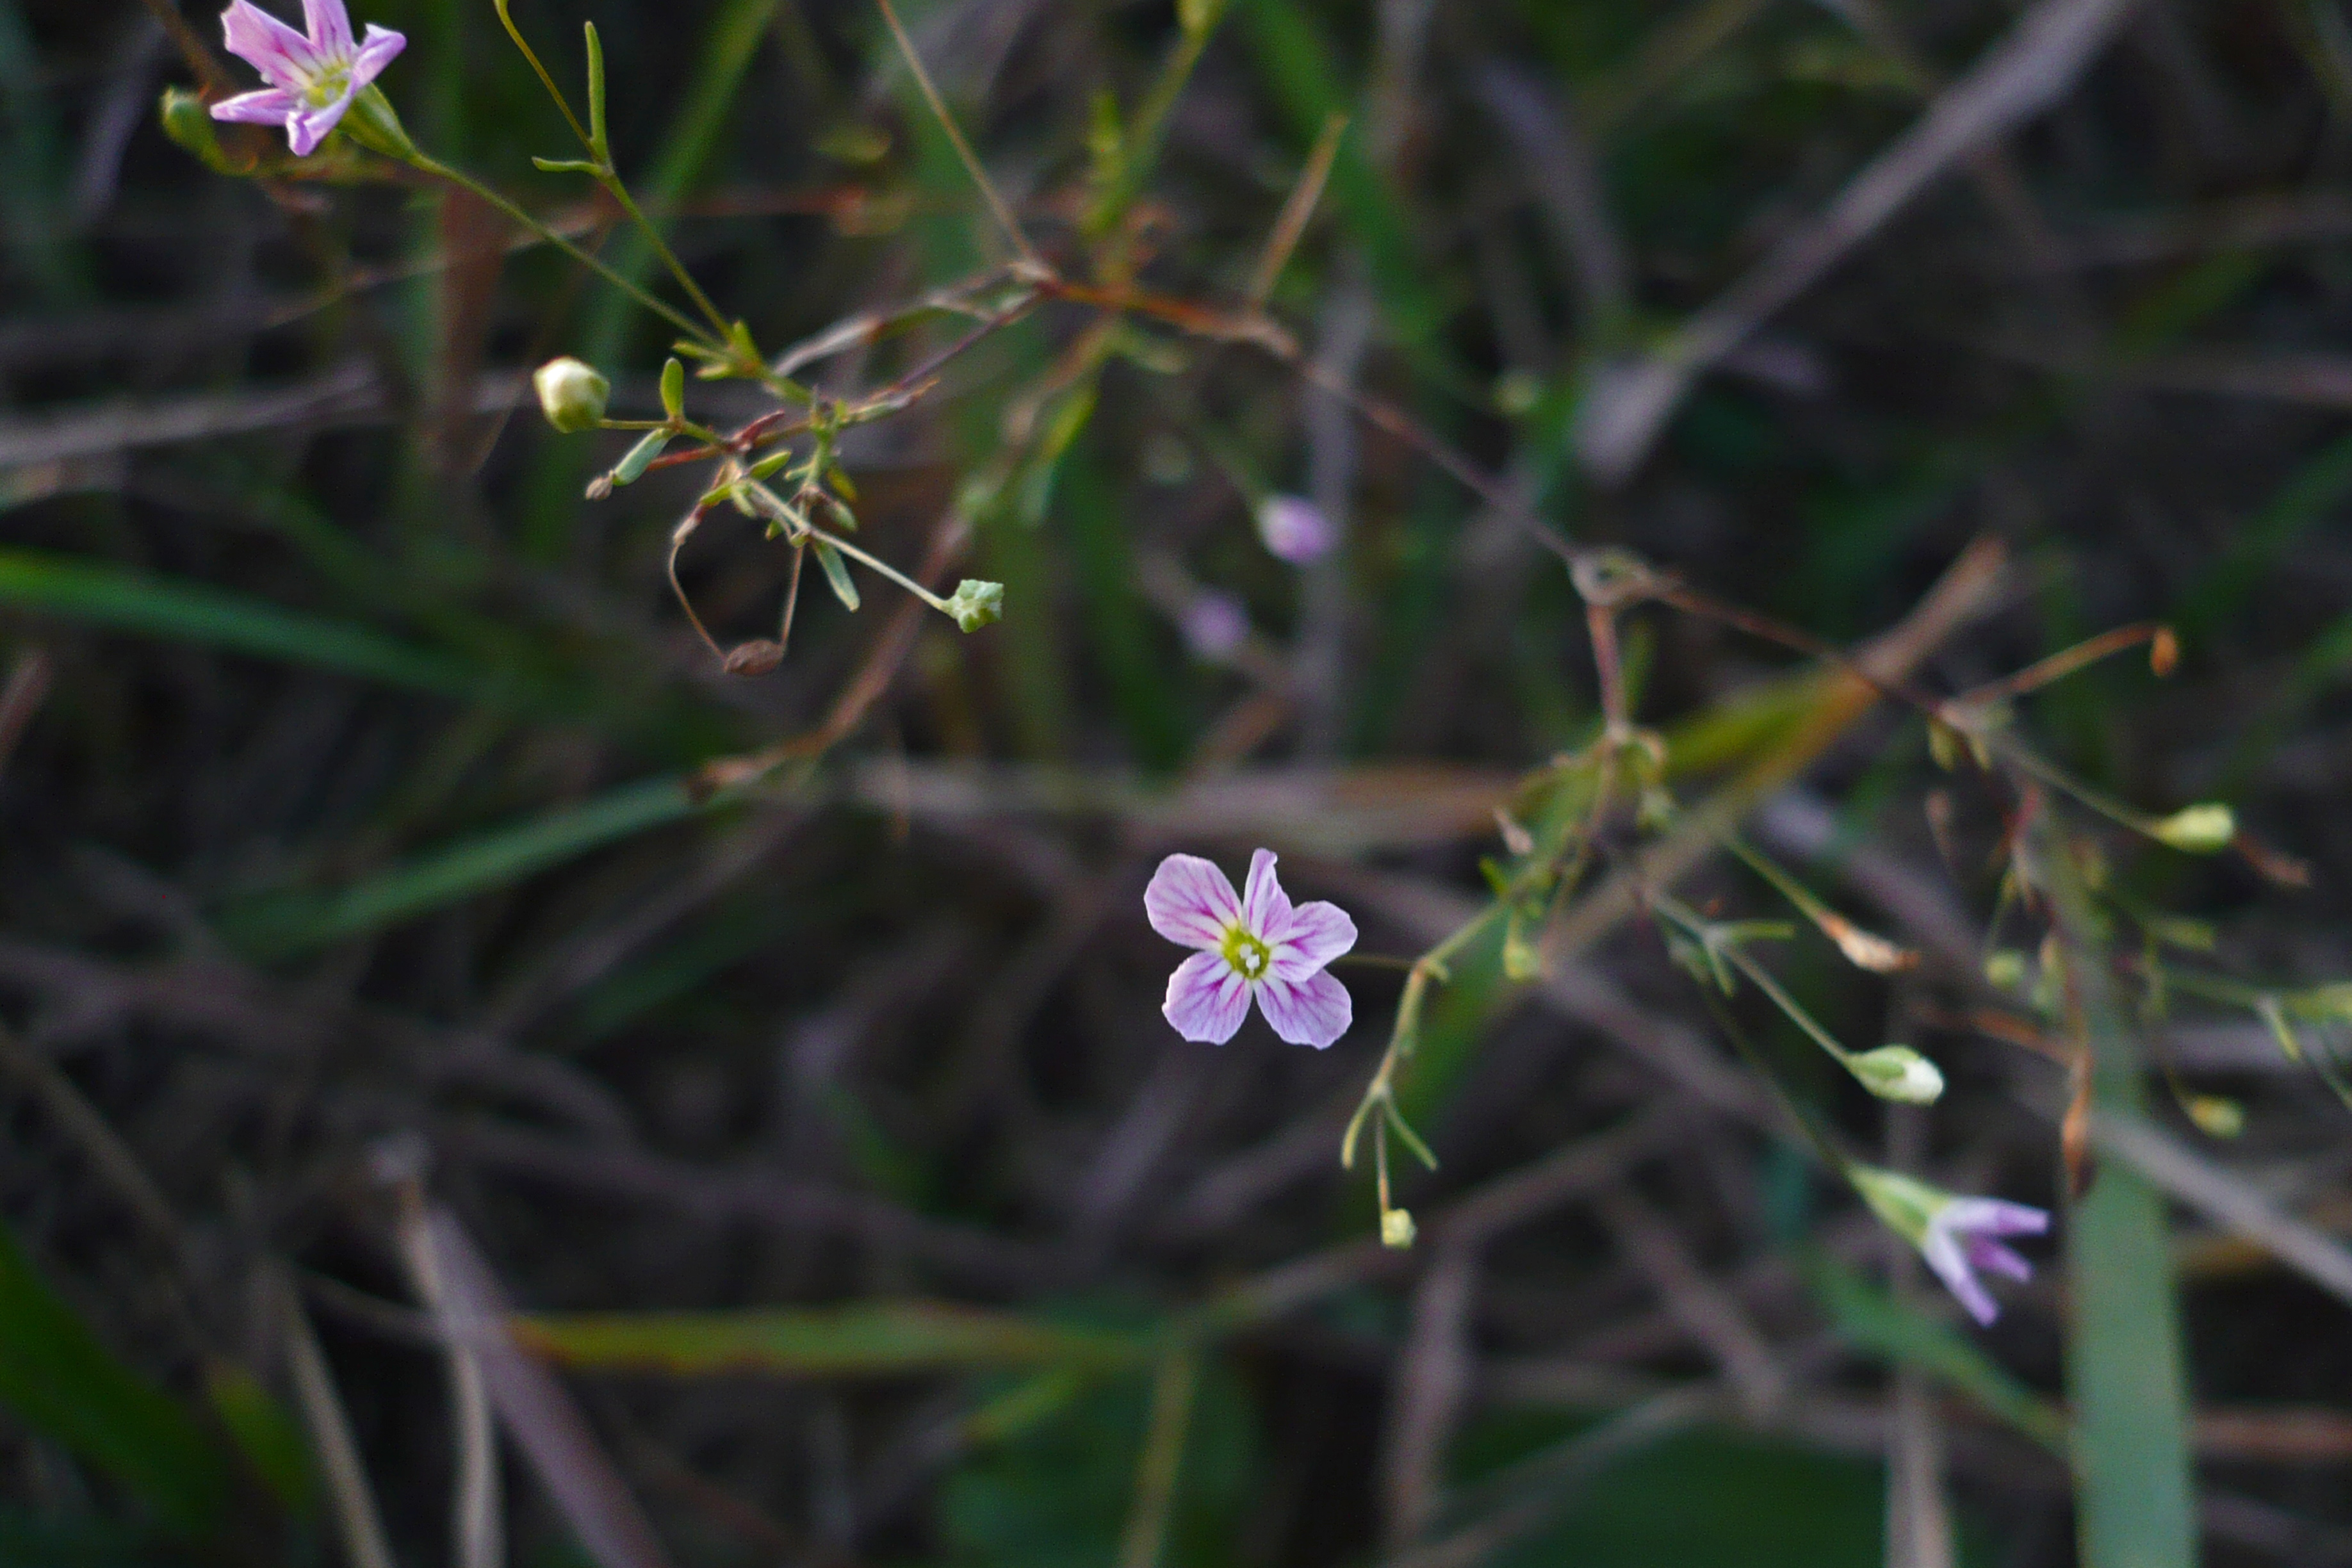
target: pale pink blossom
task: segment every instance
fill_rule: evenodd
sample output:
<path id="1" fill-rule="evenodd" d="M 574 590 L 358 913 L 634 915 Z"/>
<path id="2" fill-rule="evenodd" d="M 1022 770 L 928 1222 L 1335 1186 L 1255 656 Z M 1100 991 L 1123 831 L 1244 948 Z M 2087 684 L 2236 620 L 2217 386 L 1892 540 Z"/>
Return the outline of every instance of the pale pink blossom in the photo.
<path id="1" fill-rule="evenodd" d="M 1989 1325 L 1997 1318 L 1999 1308 L 1977 1275 L 1978 1269 L 1997 1273 L 2021 1283 L 2030 1280 L 2033 1270 L 2027 1260 L 1996 1237 L 2043 1234 L 2051 1220 L 2047 1211 L 2003 1200 L 1979 1197 L 1954 1197 L 1931 1218 L 1919 1246 L 1924 1259 L 1979 1325 Z"/>
<path id="2" fill-rule="evenodd" d="M 1848 1172 L 1857 1190 L 1878 1215 L 1918 1249 L 1926 1262 L 1979 1325 L 1990 1325 L 1998 1317 L 1998 1305 L 1977 1275 L 1982 1269 L 2022 1283 L 2032 1278 L 2032 1265 L 1998 1237 L 2043 1234 L 2051 1220 L 2045 1210 L 2000 1199 L 1957 1195 L 1899 1173 L 1857 1164 Z"/>
<path id="3" fill-rule="evenodd" d="M 1326 555 L 1338 542 L 1337 531 L 1324 512 L 1310 500 L 1296 495 L 1277 494 L 1267 497 L 1256 509 L 1256 522 L 1262 542 L 1271 554 L 1294 564 L 1307 564 Z"/>
<path id="4" fill-rule="evenodd" d="M 307 32 L 299 32 L 246 0 L 234 0 L 221 18 L 227 49 L 253 65 L 269 86 L 212 104 L 210 113 L 216 120 L 283 126 L 296 156 L 309 156 L 338 124 L 355 100 L 406 46 L 404 35 L 370 24 L 363 38 L 354 41 L 343 0 L 303 0 Z"/>
<path id="5" fill-rule="evenodd" d="M 1274 852 L 1261 848 L 1255 853 L 1243 894 L 1213 862 L 1191 855 L 1171 855 L 1161 862 L 1145 893 L 1145 908 L 1153 929 L 1168 940 L 1198 950 L 1177 968 L 1170 981 L 1162 1013 L 1185 1039 L 1222 1044 L 1237 1033 L 1254 998 L 1276 1034 L 1287 1042 L 1326 1048 L 1346 1032 L 1353 1018 L 1350 994 L 1325 968 L 1354 946 L 1358 931 L 1349 915 L 1326 900 L 1294 906 L 1279 887 Z"/>
<path id="6" fill-rule="evenodd" d="M 1186 645 L 1195 657 L 1210 663 L 1221 663 L 1234 656 L 1249 636 L 1250 624 L 1246 610 L 1238 599 L 1221 592 L 1204 589 L 1195 594 L 1181 610 L 1181 626 Z"/>

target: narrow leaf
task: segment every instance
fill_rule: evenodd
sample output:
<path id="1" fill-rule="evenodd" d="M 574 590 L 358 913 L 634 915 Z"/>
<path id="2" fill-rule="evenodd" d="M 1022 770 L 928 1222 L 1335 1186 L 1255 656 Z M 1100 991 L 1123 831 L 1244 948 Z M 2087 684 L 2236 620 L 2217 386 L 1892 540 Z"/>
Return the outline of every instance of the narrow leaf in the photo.
<path id="1" fill-rule="evenodd" d="M 295 662 L 404 687 L 456 694 L 478 686 L 478 679 L 457 662 L 359 626 L 283 608 L 274 604 L 197 584 L 160 577 L 110 564 L 26 550 L 0 550 L 0 601 L 104 626 Z"/>
<path id="2" fill-rule="evenodd" d="M 830 587 L 835 595 L 846 608 L 854 612 L 860 607 L 860 597 L 845 562 L 833 545 L 821 535 L 812 534 L 811 541 Z"/>

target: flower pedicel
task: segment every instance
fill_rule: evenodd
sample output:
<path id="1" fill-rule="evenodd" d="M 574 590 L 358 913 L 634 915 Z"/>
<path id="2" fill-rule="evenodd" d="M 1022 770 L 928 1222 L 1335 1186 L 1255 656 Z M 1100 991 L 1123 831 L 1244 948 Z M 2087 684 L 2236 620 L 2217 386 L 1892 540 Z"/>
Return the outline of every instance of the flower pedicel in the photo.
<path id="1" fill-rule="evenodd" d="M 1344 1034 L 1353 1019 L 1350 994 L 1325 968 L 1354 946 L 1358 932 L 1350 917 L 1328 900 L 1293 905 L 1279 886 L 1274 852 L 1262 848 L 1255 852 L 1244 893 L 1238 896 L 1225 875 L 1212 862 L 1191 855 L 1171 855 L 1161 862 L 1144 895 L 1147 914 L 1154 930 L 1169 940 L 1198 950 L 1177 968 L 1170 981 L 1162 1014 L 1185 1039 L 1223 1044 L 1237 1033 L 1254 998 L 1278 1037 L 1288 1042 L 1325 1048 Z"/>

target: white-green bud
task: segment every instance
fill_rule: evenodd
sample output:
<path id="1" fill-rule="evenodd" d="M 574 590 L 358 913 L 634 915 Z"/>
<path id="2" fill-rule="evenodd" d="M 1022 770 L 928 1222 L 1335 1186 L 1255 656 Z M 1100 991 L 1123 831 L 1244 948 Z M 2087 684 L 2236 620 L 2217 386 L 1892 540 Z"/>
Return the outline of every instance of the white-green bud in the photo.
<path id="1" fill-rule="evenodd" d="M 1417 1226 L 1410 1212 L 1402 1207 L 1384 1209 L 1381 1215 L 1381 1238 L 1384 1247 L 1395 1249 L 1404 1249 L 1412 1247 L 1417 1235 Z"/>
<path id="2" fill-rule="evenodd" d="M 567 434 L 595 428 L 604 418 L 610 393 L 609 379 L 582 361 L 567 356 L 550 361 L 533 373 L 533 384 L 543 413 L 553 428 Z"/>
<path id="3" fill-rule="evenodd" d="M 1003 594 L 1003 584 L 988 581 L 966 579 L 960 583 L 956 591 L 942 606 L 963 632 L 971 632 L 1001 619 Z"/>
<path id="4" fill-rule="evenodd" d="M 2210 803 L 2191 805 L 2156 824 L 2151 831 L 2158 839 L 2174 848 L 2195 854 L 2214 854 L 2228 847 L 2235 836 L 2234 816 L 2228 805 Z"/>
<path id="5" fill-rule="evenodd" d="M 1944 1088 L 1944 1077 L 1934 1063 L 1906 1045 L 1893 1044 L 1851 1057 L 1846 1064 L 1856 1079 L 1873 1094 L 1885 1100 L 1911 1104 L 1929 1104 L 1939 1099 Z"/>

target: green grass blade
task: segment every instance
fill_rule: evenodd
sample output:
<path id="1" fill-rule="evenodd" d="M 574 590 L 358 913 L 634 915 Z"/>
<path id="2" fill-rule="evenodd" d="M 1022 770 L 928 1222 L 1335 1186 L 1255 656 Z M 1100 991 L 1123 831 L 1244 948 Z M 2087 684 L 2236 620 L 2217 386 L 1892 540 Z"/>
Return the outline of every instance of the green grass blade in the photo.
<path id="1" fill-rule="evenodd" d="M 111 628 L 293 662 L 416 689 L 460 695 L 479 682 L 463 665 L 362 626 L 287 609 L 265 601 L 197 584 L 161 577 L 110 564 L 34 551 L 0 550 L 0 602 Z"/>
<path id="2" fill-rule="evenodd" d="M 295 956 L 516 882 L 538 871 L 642 831 L 682 819 L 703 808 L 678 778 L 659 778 L 627 786 L 585 803 L 464 839 L 345 888 L 323 893 L 290 893 L 268 896 L 225 914 L 221 923 L 228 937 L 260 957 Z"/>
<path id="3" fill-rule="evenodd" d="M 1136 755 L 1151 770 L 1174 767 L 1184 748 L 1183 722 L 1174 705 L 1167 653 L 1153 647 L 1153 620 L 1139 603 L 1127 528 L 1110 479 L 1093 450 L 1083 443 L 1062 458 L 1058 512 L 1064 523 L 1085 599 L 1088 628 L 1123 729 Z"/>
<path id="4" fill-rule="evenodd" d="M 1115 1365 L 1140 1361 L 1148 1349 L 1141 1336 L 1060 1325 L 1018 1315 L 945 1303 L 904 1300 L 837 1309 L 528 1316 L 518 1321 L 518 1331 L 530 1346 L 573 1366 L 698 1376 L 748 1371 L 798 1375 L 894 1375 L 945 1369 L 1074 1364 Z"/>
<path id="5" fill-rule="evenodd" d="M 0 1401 L 18 1418 L 110 1476 L 173 1533 L 195 1541 L 216 1535 L 233 1491 L 233 1472 L 225 1454 L 177 1404 L 115 1358 L 67 1304 L 49 1289 L 7 1229 L 0 1226 Z"/>
<path id="6" fill-rule="evenodd" d="M 2065 1256 L 2071 1291 L 2065 1375 L 2074 1416 L 2078 1544 L 2083 1568 L 2191 1568 L 2198 1560 L 2197 1520 L 2189 1448 L 2189 1409 L 2177 1293 L 2163 1199 L 2150 1184 L 2120 1161 L 2105 1161 L 2069 1214 Z M 2096 1110 L 2136 1115 L 2144 1110 L 2146 1085 L 2140 1053 L 2110 988 L 2108 963 L 2068 847 L 2053 833 L 2044 835 L 2049 889 L 2087 1028 L 2094 1064 L 2091 1099 Z"/>
<path id="7" fill-rule="evenodd" d="M 2062 1455 L 2067 1451 L 2068 1433 L 2065 1413 L 2014 1378 L 1975 1344 L 1945 1324 L 1913 1309 L 1824 1254 L 1808 1261 L 1806 1279 L 1843 1334 L 1864 1349 L 1934 1377 L 2036 1442 Z"/>

